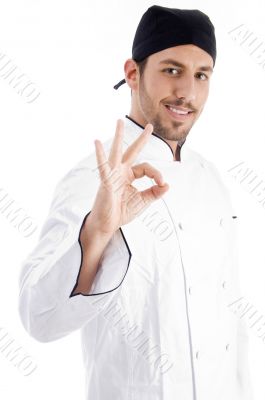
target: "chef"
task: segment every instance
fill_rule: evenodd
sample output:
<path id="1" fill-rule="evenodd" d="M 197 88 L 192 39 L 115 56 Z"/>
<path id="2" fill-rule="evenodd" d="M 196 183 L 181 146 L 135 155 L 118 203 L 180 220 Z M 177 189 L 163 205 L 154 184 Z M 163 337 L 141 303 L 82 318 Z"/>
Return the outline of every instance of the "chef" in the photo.
<path id="1" fill-rule="evenodd" d="M 19 280 L 19 312 L 24 328 L 33 338 L 44 343 L 56 340 L 80 329 L 86 374 L 86 399 L 94 400 L 252 400 L 253 396 L 248 361 L 248 337 L 244 321 L 231 312 L 231 305 L 241 297 L 236 249 L 237 216 L 232 204 L 228 190 L 213 162 L 206 159 L 186 143 L 187 135 L 204 108 L 216 58 L 216 44 L 214 27 L 207 15 L 200 11 L 170 8 L 155 5 L 148 8 L 141 18 L 134 37 L 131 57 L 124 64 L 125 78 L 113 88 L 118 89 L 125 81 L 131 90 L 131 109 L 129 114 L 118 120 L 114 137 L 102 143 L 99 139 L 95 140 L 95 151 L 80 161 L 62 177 L 55 189 L 48 216 L 42 227 L 37 245 L 23 262 Z"/>

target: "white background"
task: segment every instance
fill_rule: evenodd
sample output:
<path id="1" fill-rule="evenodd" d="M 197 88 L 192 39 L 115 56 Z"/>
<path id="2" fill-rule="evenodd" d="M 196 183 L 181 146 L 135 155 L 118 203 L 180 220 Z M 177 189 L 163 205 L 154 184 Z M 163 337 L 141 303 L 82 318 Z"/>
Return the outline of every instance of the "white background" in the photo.
<path id="1" fill-rule="evenodd" d="M 265 181 L 264 138 L 265 134 L 264 105 L 265 72 L 251 54 L 230 36 L 229 31 L 241 24 L 245 24 L 261 41 L 265 40 L 265 2 L 256 0 L 220 2 L 204 1 L 118 1 L 59 0 L 48 1 L 32 0 L 0 2 L 0 50 L 34 82 L 40 93 L 35 102 L 28 103 L 0 76 L 1 128 L 0 159 L 0 185 L 28 214 L 38 225 L 37 231 L 26 239 L 0 212 L 0 236 L 1 240 L 0 265 L 0 328 L 4 328 L 19 346 L 36 361 L 38 369 L 26 378 L 0 351 L 0 398 L 7 400 L 22 398 L 44 400 L 48 399 L 84 399 L 84 373 L 78 332 L 52 343 L 39 343 L 25 332 L 18 315 L 18 276 L 22 261 L 36 244 L 38 235 L 47 213 L 57 181 L 82 158 L 94 151 L 94 139 L 104 140 L 114 135 L 117 118 L 123 118 L 130 112 L 130 90 L 126 84 L 114 91 L 113 86 L 124 77 L 123 65 L 126 59 L 131 57 L 131 48 L 134 34 L 139 20 L 148 7 L 154 4 L 178 8 L 196 8 L 208 14 L 215 26 L 217 41 L 217 59 L 208 102 L 202 115 L 189 134 L 187 141 L 191 147 L 215 163 L 229 185 L 239 220 L 239 253 L 242 288 L 245 298 L 263 316 L 265 312 L 264 270 L 265 266 L 264 240 L 265 234 L 265 207 L 226 171 L 242 161 Z M 258 338 L 253 329 L 249 329 L 250 348 L 249 353 L 251 371 L 256 400 L 263 400 L 265 396 L 264 372 L 265 368 L 265 342 Z"/>

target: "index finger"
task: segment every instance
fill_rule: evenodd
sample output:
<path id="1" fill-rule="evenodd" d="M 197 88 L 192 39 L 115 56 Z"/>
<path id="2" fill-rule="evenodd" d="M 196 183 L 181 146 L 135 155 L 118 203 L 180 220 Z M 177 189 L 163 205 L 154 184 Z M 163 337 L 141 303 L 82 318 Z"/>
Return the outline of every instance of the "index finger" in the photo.
<path id="1" fill-rule="evenodd" d="M 137 138 L 126 150 L 123 156 L 122 161 L 123 162 L 125 162 L 129 164 L 133 162 L 140 151 L 148 140 L 150 136 L 153 131 L 153 125 L 149 123 L 148 123 L 142 133 Z"/>

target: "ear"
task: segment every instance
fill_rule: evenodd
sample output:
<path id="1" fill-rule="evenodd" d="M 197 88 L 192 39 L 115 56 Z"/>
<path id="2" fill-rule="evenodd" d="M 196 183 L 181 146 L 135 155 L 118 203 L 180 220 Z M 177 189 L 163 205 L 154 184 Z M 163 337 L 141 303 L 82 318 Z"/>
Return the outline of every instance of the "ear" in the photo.
<path id="1" fill-rule="evenodd" d="M 135 90 L 138 88 L 139 74 L 139 69 L 137 63 L 132 59 L 127 59 L 124 65 L 124 67 L 125 79 L 128 85 L 131 89 L 131 90 Z"/>

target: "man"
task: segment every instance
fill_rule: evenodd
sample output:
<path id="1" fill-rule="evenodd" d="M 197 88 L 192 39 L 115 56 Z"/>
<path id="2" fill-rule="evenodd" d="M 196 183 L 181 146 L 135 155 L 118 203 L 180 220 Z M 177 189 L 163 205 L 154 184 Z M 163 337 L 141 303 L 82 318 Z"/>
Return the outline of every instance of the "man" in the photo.
<path id="1" fill-rule="evenodd" d="M 125 77 L 115 88 L 126 81 L 131 90 L 132 97 L 131 110 L 125 121 L 118 120 L 114 139 L 103 143 L 95 139 L 95 153 L 80 161 L 57 185 L 48 217 L 42 229 L 38 245 L 24 262 L 20 277 L 20 294 L 19 309 L 23 325 L 30 335 L 42 342 L 54 341 L 81 328 L 85 364 L 87 371 L 87 399 L 104 400 L 248 400 L 253 399 L 248 367 L 248 339 L 245 325 L 231 311 L 228 306 L 240 297 L 235 244 L 236 220 L 228 191 L 214 165 L 185 144 L 187 135 L 204 108 L 216 57 L 216 48 L 214 28 L 209 18 L 199 10 L 182 10 L 152 5 L 144 14 L 136 31 L 132 51 L 133 55 L 124 65 Z"/>

